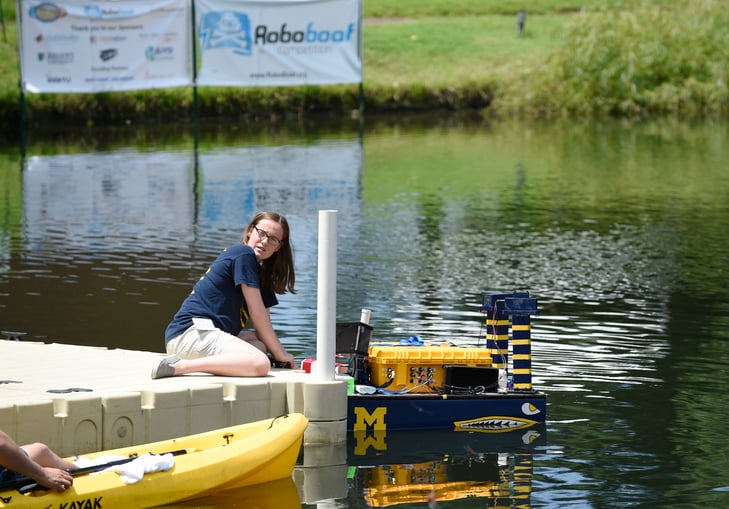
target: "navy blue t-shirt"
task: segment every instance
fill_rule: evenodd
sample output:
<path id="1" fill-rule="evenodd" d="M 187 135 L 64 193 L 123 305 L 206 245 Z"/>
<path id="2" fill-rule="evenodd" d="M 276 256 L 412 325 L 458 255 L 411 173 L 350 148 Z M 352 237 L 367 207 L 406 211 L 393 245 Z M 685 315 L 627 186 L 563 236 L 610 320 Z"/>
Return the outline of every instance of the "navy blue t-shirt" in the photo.
<path id="1" fill-rule="evenodd" d="M 210 318 L 216 327 L 233 335 L 237 335 L 245 326 L 248 319 L 248 312 L 240 285 L 242 284 L 260 289 L 263 302 L 267 308 L 279 304 L 276 295 L 271 291 L 261 288 L 259 274 L 260 266 L 251 247 L 240 244 L 223 251 L 195 285 L 192 292 L 185 300 L 167 328 L 165 334 L 166 343 L 183 333 L 193 324 L 193 318 Z"/>

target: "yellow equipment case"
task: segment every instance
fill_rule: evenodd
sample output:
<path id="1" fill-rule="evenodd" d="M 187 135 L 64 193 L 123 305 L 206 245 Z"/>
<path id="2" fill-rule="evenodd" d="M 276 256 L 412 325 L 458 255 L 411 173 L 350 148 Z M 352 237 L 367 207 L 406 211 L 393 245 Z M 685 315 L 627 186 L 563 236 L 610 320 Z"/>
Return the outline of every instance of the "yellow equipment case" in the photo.
<path id="1" fill-rule="evenodd" d="M 429 345 L 427 346 L 407 346 L 371 344 L 368 348 L 367 367 L 372 385 L 396 392 L 425 393 L 439 392 L 446 383 L 447 367 L 460 366 L 487 368 L 492 364 L 491 355 L 488 349 L 469 346 L 458 346 L 448 343 Z"/>

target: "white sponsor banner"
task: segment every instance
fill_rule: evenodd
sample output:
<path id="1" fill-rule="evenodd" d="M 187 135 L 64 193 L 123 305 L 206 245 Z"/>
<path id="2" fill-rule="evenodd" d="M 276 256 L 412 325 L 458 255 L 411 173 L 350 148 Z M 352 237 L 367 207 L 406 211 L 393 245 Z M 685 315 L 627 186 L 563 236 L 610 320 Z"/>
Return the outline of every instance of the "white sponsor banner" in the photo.
<path id="1" fill-rule="evenodd" d="M 200 59 L 197 80 L 197 85 L 236 86 L 283 86 L 317 84 L 360 83 L 362 74 L 361 47 L 361 0 L 197 0 L 195 4 L 197 34 L 199 39 Z"/>
<path id="2" fill-rule="evenodd" d="M 19 13 L 21 76 L 24 90 L 37 93 L 97 92 L 187 86 L 192 84 L 190 64 L 191 42 L 190 0 L 21 0 Z"/>

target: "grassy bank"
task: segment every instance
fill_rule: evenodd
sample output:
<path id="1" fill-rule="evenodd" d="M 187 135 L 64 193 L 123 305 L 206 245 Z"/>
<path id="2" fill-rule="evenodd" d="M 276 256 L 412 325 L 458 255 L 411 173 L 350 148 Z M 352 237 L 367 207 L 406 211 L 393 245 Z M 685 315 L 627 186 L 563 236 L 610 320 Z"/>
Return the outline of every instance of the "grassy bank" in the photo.
<path id="1" fill-rule="evenodd" d="M 524 0 L 364 0 L 364 99 L 367 112 L 446 109 L 450 110 L 475 109 L 493 115 L 546 117 L 602 114 L 640 117 L 665 113 L 699 116 L 726 114 L 728 109 L 727 72 L 729 68 L 729 9 L 719 0 L 666 1 L 530 0 L 524 34 L 516 34 L 516 15 Z M 123 93 L 26 95 L 29 123 L 56 121 L 116 123 L 189 119 L 193 103 L 192 88 Z M 359 102 L 358 85 L 322 87 L 264 88 L 199 88 L 200 116 L 257 120 L 322 112 L 339 116 L 352 114 Z M 0 125 L 19 125 L 20 100 L 14 3 L 3 3 L 4 30 L 0 44 Z"/>

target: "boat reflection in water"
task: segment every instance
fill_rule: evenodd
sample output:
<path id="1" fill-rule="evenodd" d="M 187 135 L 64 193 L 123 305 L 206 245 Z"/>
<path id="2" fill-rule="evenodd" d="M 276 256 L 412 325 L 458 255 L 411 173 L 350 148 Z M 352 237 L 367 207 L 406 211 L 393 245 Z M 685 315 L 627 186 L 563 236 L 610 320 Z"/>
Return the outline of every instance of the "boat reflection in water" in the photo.
<path id="1" fill-rule="evenodd" d="M 167 509 L 225 509 L 229 508 L 296 509 L 311 505 L 339 506 L 337 500 L 347 499 L 350 507 L 389 507 L 404 504 L 427 504 L 429 508 L 447 507 L 450 500 L 477 499 L 479 508 L 518 507 L 524 509 L 531 507 L 534 453 L 546 444 L 546 429 L 542 422 L 533 426 L 507 432 L 441 431 L 392 432 L 380 431 L 349 433 L 346 446 L 304 447 L 302 462 L 295 470 L 293 477 L 258 485 L 221 491 L 213 495 L 177 504 L 162 506 Z"/>
<path id="2" fill-rule="evenodd" d="M 348 462 L 350 466 L 350 491 L 361 493 L 369 507 L 387 507 L 401 504 L 428 503 L 430 507 L 437 507 L 439 502 L 478 497 L 487 500 L 488 506 L 479 503 L 479 507 L 530 507 L 534 452 L 536 447 L 546 445 L 546 429 L 542 422 L 531 427 L 507 432 L 440 431 L 436 432 L 375 432 L 368 434 L 357 432 L 350 434 L 348 441 Z"/>
<path id="3" fill-rule="evenodd" d="M 301 502 L 297 488 L 292 477 L 240 488 L 234 488 L 222 491 L 213 495 L 181 503 L 159 506 L 165 509 L 230 509 L 234 508 L 277 509 L 301 509 Z"/>

